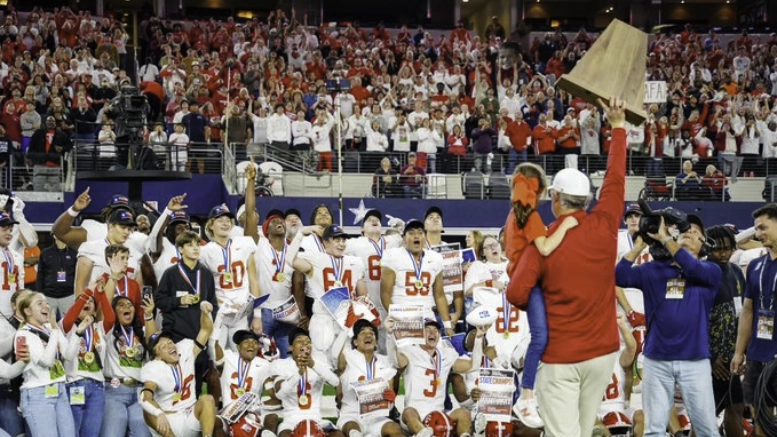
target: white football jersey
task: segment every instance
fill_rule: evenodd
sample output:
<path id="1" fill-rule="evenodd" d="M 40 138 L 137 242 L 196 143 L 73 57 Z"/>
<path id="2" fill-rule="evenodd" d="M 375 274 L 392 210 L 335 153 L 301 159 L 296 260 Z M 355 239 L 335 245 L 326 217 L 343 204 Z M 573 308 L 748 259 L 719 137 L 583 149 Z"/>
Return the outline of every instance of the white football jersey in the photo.
<path id="1" fill-rule="evenodd" d="M 340 377 L 340 385 L 343 393 L 342 402 L 340 409 L 340 416 L 360 416 L 360 411 L 359 404 L 356 392 L 351 383 L 381 378 L 388 381 L 396 375 L 396 370 L 390 363 L 386 356 L 378 354 L 374 354 L 372 362 L 368 363 L 365 356 L 356 350 L 347 346 L 343 351 L 343 354 L 347 364 L 344 372 Z M 368 378 L 368 371 L 372 378 Z"/>
<path id="2" fill-rule="evenodd" d="M 153 382 L 158 387 L 154 395 L 155 400 L 163 411 L 182 411 L 194 406 L 197 400 L 196 395 L 194 341 L 189 339 L 184 339 L 176 344 L 180 361 L 173 366 L 158 359 L 153 360 L 142 366 L 141 377 L 142 382 Z"/>
<path id="3" fill-rule="evenodd" d="M 433 285 L 437 277 L 443 270 L 443 260 L 440 254 L 431 250 L 424 250 L 422 260 L 420 264 L 421 277 L 417 278 L 414 259 L 408 250 L 404 248 L 387 249 L 382 260 L 382 266 L 395 271 L 395 282 L 393 287 L 392 304 L 417 305 L 423 305 L 430 309 L 435 306 L 433 290 Z M 422 281 L 423 286 L 419 288 L 415 285 L 418 278 Z"/>
<path id="4" fill-rule="evenodd" d="M 264 383 L 270 376 L 270 362 L 262 358 L 257 356 L 251 362 L 246 362 L 240 358 L 239 353 L 225 348 L 224 353 L 224 365 L 221 375 L 221 389 L 224 408 L 243 395 L 238 391 L 242 390 L 254 393 L 261 397 L 264 387 Z"/>
<path id="5" fill-rule="evenodd" d="M 248 300 L 249 292 L 248 264 L 249 258 L 256 250 L 256 245 L 250 237 L 241 237 L 230 240 L 226 248 L 213 241 L 202 247 L 200 261 L 213 273 L 216 286 L 216 296 L 220 304 L 233 304 L 239 306 L 245 306 Z"/>
<path id="6" fill-rule="evenodd" d="M 618 231 L 618 255 L 617 259 L 619 260 L 633 248 L 634 240 L 625 228 Z M 653 260 L 649 252 L 649 248 L 645 248 L 638 258 L 635 260 L 634 265 L 639 265 Z"/>
<path id="7" fill-rule="evenodd" d="M 11 303 L 11 296 L 19 289 L 24 288 L 24 260 L 23 255 L 10 249 L 0 249 L 0 279 L 0 312 L 6 319 L 10 319 L 13 315 Z"/>
<path id="8" fill-rule="evenodd" d="M 78 258 L 85 257 L 93 262 L 93 266 L 90 277 L 87 284 L 92 284 L 96 279 L 104 274 L 110 274 L 110 269 L 105 258 L 105 250 L 109 245 L 108 239 L 101 239 L 86 242 L 81 245 L 78 252 Z M 130 279 L 136 279 L 140 272 L 140 267 L 141 253 L 128 246 L 124 246 L 129 248 L 129 256 L 128 265 L 126 273 Z"/>
<path id="9" fill-rule="evenodd" d="M 365 281 L 368 291 L 368 295 L 373 303 L 380 304 L 381 259 L 387 249 L 402 247 L 402 241 L 398 236 L 382 237 L 377 242 L 363 236 L 358 238 L 347 240 L 346 255 L 356 256 L 363 261 L 366 270 Z"/>
<path id="10" fill-rule="evenodd" d="M 600 417 L 612 412 L 625 412 L 627 404 L 626 393 L 626 375 L 625 371 L 617 360 L 613 367 L 613 371 L 610 382 L 607 387 L 598 413 Z"/>
<path id="11" fill-rule="evenodd" d="M 317 298 L 321 297 L 326 292 L 336 287 L 336 282 L 340 282 L 343 286 L 347 286 L 352 296 L 355 292 L 357 283 L 364 278 L 364 267 L 361 260 L 352 256 L 343 256 L 339 260 L 335 257 L 324 253 L 310 252 L 305 252 L 298 254 L 311 264 L 312 268 L 307 277 L 309 283 L 308 296 L 317 299 L 313 307 L 314 314 L 327 314 L 325 308 Z"/>
<path id="12" fill-rule="evenodd" d="M 446 381 L 455 362 L 459 357 L 454 348 L 446 340 L 440 340 L 436 352 L 436 357 L 442 357 L 441 361 L 435 359 L 419 345 L 411 345 L 399 348 L 398 352 L 404 355 L 410 361 L 404 373 L 405 395 L 405 405 L 415 406 L 423 418 L 430 411 L 443 411 L 446 391 Z"/>
<path id="13" fill-rule="evenodd" d="M 153 265 L 153 266 L 157 281 L 161 280 L 162 276 L 167 269 L 177 264 L 179 260 L 179 253 L 175 247 L 168 239 L 163 237 L 162 240 L 162 250 L 157 260 Z"/>
<path id="14" fill-rule="evenodd" d="M 488 330 L 486 334 L 488 344 L 495 347 L 498 357 L 505 362 L 510 362 L 516 348 L 520 348 L 521 354 L 525 353 L 531 338 L 527 314 L 511 304 L 507 299 L 505 294 L 493 288 L 479 287 L 474 290 L 473 297 L 474 303 L 484 305 L 497 312 L 497 318 L 495 322 Z M 505 274 L 500 280 L 507 279 Z"/>
<path id="15" fill-rule="evenodd" d="M 303 237 L 302 241 L 300 246 L 303 251 L 307 253 L 325 253 L 324 245 L 322 239 L 317 234 L 313 233 Z"/>
<path id="16" fill-rule="evenodd" d="M 322 420 L 321 410 L 323 399 L 323 389 L 326 378 L 331 378 L 335 385 L 338 378 L 326 367 L 329 360 L 314 353 L 313 358 L 322 372 L 328 372 L 328 376 L 320 374 L 315 370 L 308 368 L 304 379 L 299 375 L 297 366 L 293 358 L 280 359 L 272 362 L 270 374 L 274 376 L 276 383 L 281 380 L 282 384 L 281 390 L 276 393 L 277 398 L 281 401 L 284 414 L 284 421 L 294 422 L 303 419 Z M 302 397 L 306 397 L 306 401 L 299 402 Z"/>
<path id="17" fill-rule="evenodd" d="M 274 308 L 284 303 L 292 293 L 291 286 L 292 277 L 294 269 L 289 264 L 285 256 L 286 248 L 286 244 L 281 252 L 277 251 L 271 246 L 269 239 L 263 237 L 258 244 L 256 253 L 254 257 L 260 288 L 264 294 L 269 294 L 270 296 L 267 301 L 262 304 L 262 308 Z"/>

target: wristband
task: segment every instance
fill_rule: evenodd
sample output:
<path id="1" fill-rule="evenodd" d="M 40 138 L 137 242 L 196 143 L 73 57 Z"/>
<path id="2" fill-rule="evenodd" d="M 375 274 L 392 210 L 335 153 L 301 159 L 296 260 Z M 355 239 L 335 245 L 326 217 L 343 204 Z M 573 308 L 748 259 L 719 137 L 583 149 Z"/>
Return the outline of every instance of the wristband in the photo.
<path id="1" fill-rule="evenodd" d="M 485 281 L 486 287 L 492 288 L 490 287 L 493 287 L 493 280 L 487 280 Z"/>
<path id="2" fill-rule="evenodd" d="M 162 212 L 162 216 L 171 216 L 173 212 L 173 211 L 166 207 L 164 211 Z"/>
<path id="3" fill-rule="evenodd" d="M 254 318 L 260 318 L 261 320 L 262 313 L 262 309 L 259 307 L 258 307 L 253 310 L 253 314 Z"/>
<path id="4" fill-rule="evenodd" d="M 445 329 L 452 329 L 452 324 L 450 320 L 446 321 L 443 321 L 443 325 Z"/>
<path id="5" fill-rule="evenodd" d="M 79 214 L 79 212 L 73 209 L 72 205 L 67 211 L 66 211 L 68 215 L 74 218 L 78 216 Z"/>

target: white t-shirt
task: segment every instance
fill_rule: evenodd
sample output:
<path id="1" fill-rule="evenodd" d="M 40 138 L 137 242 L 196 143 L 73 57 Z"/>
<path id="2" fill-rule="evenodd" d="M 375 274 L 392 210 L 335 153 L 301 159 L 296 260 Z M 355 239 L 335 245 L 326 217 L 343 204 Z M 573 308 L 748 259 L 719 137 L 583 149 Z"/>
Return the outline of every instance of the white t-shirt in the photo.
<path id="1" fill-rule="evenodd" d="M 61 360 L 61 354 L 67 346 L 66 338 L 59 329 L 51 330 L 49 324 L 45 324 L 42 331 L 50 337 L 46 343 L 34 332 L 35 328 L 29 325 L 22 326 L 15 334 L 14 341 L 18 339 L 24 337 L 32 360 L 24 367 L 22 389 L 42 387 L 50 384 L 66 382 L 66 375 Z"/>

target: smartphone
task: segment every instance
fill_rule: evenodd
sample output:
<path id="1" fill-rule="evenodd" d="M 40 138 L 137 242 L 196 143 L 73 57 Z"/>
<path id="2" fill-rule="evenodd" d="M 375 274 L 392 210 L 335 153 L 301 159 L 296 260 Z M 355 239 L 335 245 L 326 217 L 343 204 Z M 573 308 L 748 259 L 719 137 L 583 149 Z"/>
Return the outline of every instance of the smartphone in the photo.
<path id="1" fill-rule="evenodd" d="M 152 297 L 152 287 L 150 286 L 144 286 L 142 290 L 142 298 L 145 300 L 150 300 Z"/>
<path id="2" fill-rule="evenodd" d="M 16 355 L 16 360 L 20 360 L 19 356 L 20 352 L 27 352 L 28 348 L 26 340 L 26 337 L 22 336 L 21 336 L 16 339 L 15 353 Z"/>

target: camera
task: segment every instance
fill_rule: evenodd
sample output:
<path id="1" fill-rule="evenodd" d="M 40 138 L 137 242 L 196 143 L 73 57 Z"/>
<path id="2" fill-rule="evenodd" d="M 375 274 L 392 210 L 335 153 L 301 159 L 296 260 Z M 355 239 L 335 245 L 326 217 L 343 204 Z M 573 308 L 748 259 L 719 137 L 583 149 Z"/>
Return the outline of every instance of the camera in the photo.
<path id="1" fill-rule="evenodd" d="M 671 254 L 660 241 L 654 239 L 648 235 L 658 233 L 661 223 L 662 217 L 667 228 L 674 225 L 680 234 L 686 232 L 691 228 L 687 213 L 675 208 L 671 207 L 653 211 L 650 207 L 644 200 L 639 200 L 640 207 L 643 214 L 640 219 L 638 235 L 649 245 L 649 251 L 654 260 L 659 261 L 666 261 L 673 258 Z"/>

